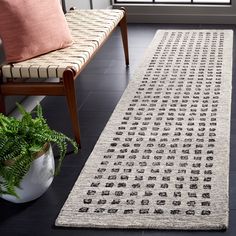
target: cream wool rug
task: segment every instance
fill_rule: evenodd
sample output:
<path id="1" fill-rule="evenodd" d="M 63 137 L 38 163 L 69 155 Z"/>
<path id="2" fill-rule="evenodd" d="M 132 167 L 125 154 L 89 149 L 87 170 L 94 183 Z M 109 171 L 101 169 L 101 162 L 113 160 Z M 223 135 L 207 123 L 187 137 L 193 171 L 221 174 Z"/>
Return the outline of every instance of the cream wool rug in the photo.
<path id="1" fill-rule="evenodd" d="M 233 32 L 229 30 L 158 30 L 141 63 L 120 100 L 73 188 L 56 221 L 56 226 L 75 227 L 133 228 L 173 229 L 190 230 L 220 230 L 228 227 L 228 186 L 231 94 L 232 62 L 232 54 Z"/>

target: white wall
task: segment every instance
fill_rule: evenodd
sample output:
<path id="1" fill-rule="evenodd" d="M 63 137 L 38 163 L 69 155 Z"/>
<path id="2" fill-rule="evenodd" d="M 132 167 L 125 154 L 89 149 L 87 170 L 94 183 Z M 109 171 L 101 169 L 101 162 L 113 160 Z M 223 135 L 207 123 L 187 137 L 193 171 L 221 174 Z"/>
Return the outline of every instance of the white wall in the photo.
<path id="1" fill-rule="evenodd" d="M 72 7 L 75 7 L 79 9 L 90 9 L 90 0 L 63 0 L 65 1 L 66 9 L 69 10 L 71 6 Z"/>
<path id="2" fill-rule="evenodd" d="M 216 6 L 210 5 L 193 5 L 195 6 L 187 5 L 176 5 L 178 4 L 172 5 L 168 4 L 144 5 L 135 5 L 137 6 L 126 4 L 122 4 L 122 6 L 125 6 L 128 12 L 128 22 L 153 23 L 189 23 L 212 24 L 236 24 L 236 0 L 232 0 L 232 5 L 220 5 Z M 121 5 L 120 3 L 114 7 L 120 7 Z"/>
<path id="3" fill-rule="evenodd" d="M 64 0 L 65 2 L 66 8 L 67 10 L 71 8 L 69 7 L 76 7 L 78 9 L 92 9 L 90 8 L 99 9 L 105 9 L 111 6 L 111 1 L 109 0 Z"/>
<path id="4" fill-rule="evenodd" d="M 107 8 L 111 6 L 111 1 L 109 0 L 94 0 L 92 1 L 93 3 L 93 8 L 96 9 L 103 9 Z"/>

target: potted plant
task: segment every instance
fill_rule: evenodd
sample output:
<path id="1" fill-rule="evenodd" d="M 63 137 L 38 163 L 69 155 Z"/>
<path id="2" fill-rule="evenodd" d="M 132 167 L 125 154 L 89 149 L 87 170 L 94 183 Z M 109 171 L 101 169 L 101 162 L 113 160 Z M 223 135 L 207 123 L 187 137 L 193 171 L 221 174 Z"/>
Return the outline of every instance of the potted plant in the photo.
<path id="1" fill-rule="evenodd" d="M 48 125 L 42 114 L 42 109 L 40 105 L 37 106 L 35 111 L 31 113 L 27 112 L 20 104 L 17 104 L 19 110 L 22 115 L 22 119 L 17 119 L 13 117 L 7 117 L 0 113 L 0 197 L 16 203 L 20 203 L 30 201 L 36 199 L 44 193 L 50 185 L 53 179 L 53 176 L 58 174 L 60 170 L 62 162 L 66 154 L 68 143 L 72 144 L 75 153 L 78 149 L 76 142 L 63 134 L 51 129 Z M 52 153 L 51 144 L 55 144 L 58 148 L 59 152 L 59 158 L 56 168 L 54 168 L 54 158 Z"/>

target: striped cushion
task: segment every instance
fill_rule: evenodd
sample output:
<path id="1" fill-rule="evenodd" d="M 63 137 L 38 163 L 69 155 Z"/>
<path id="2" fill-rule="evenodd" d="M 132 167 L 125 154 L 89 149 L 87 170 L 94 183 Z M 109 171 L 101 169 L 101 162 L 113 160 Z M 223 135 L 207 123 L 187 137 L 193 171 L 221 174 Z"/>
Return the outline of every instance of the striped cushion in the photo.
<path id="1" fill-rule="evenodd" d="M 124 15 L 123 10 L 102 10 L 74 10 L 67 13 L 66 18 L 74 41 L 73 45 L 67 48 L 48 53 L 44 55 L 21 62 L 2 66 L 2 72 L 4 77 L 9 78 L 46 78 L 57 77 L 62 78 L 64 70 L 68 67 L 72 67 L 78 73 L 81 69 L 111 32 L 117 25 Z"/>

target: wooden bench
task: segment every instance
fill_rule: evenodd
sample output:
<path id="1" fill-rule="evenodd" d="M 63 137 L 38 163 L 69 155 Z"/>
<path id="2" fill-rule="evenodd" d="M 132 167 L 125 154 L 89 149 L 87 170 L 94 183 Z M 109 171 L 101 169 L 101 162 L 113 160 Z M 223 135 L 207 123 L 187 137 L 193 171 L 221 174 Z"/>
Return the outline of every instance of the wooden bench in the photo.
<path id="1" fill-rule="evenodd" d="M 117 27 L 120 26 L 124 50 L 126 66 L 129 64 L 126 17 L 126 13 L 124 9 L 118 10 L 109 9 L 111 10 L 72 10 L 66 13 L 66 18 L 73 37 L 74 43 L 71 47 L 55 51 L 49 53 L 32 59 L 17 63 L 4 65 L 0 66 L 0 112 L 5 113 L 5 96 L 16 95 L 41 95 L 66 96 L 74 134 L 77 143 L 80 145 L 80 131 L 77 110 L 75 88 L 74 81 Z M 55 78 L 55 77 L 59 78 L 59 82 L 30 82 L 29 78 Z"/>

